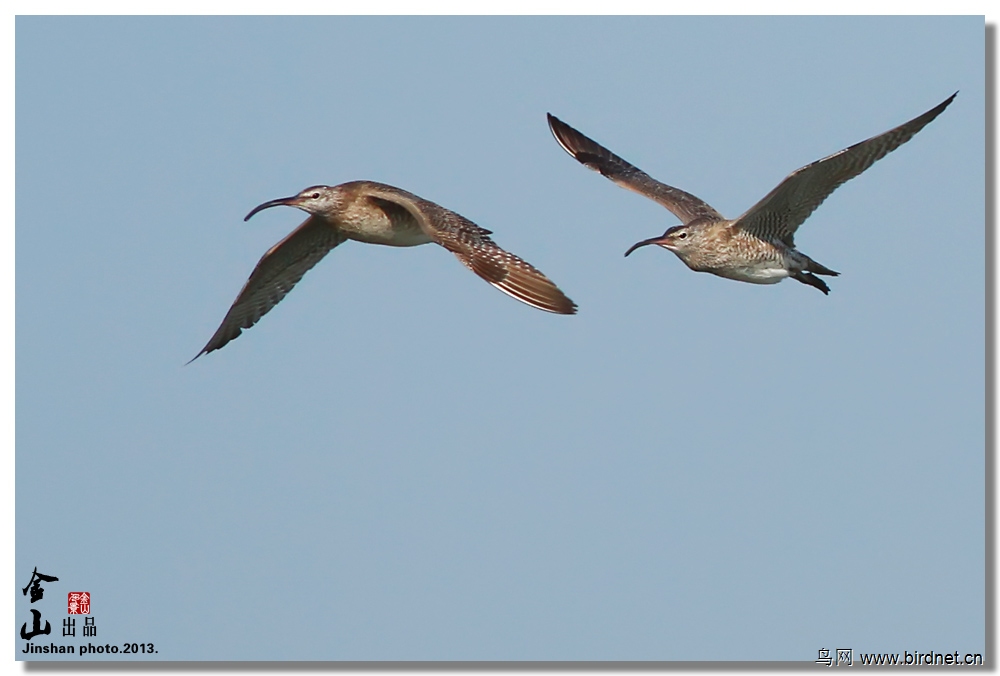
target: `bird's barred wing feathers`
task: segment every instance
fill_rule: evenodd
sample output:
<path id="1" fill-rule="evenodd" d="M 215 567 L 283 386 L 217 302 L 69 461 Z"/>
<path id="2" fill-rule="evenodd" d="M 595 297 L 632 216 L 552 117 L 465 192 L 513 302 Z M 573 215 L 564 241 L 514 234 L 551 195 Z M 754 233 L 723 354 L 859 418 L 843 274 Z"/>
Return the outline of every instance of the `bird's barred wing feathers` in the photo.
<path id="1" fill-rule="evenodd" d="M 794 246 L 794 233 L 812 212 L 839 186 L 862 173 L 877 161 L 909 140 L 944 110 L 955 97 L 957 92 L 940 104 L 923 114 L 889 131 L 868 139 L 794 171 L 766 196 L 735 221 L 733 226 L 764 240 L 778 239 L 790 246 Z"/>
<path id="2" fill-rule="evenodd" d="M 265 314 L 281 301 L 301 279 L 305 273 L 318 263 L 327 253 L 347 239 L 335 227 L 321 217 L 311 216 L 294 231 L 266 252 L 256 266 L 215 333 L 196 358 L 201 355 L 219 349 L 238 336 L 243 330 L 251 327 Z"/>
<path id="3" fill-rule="evenodd" d="M 722 215 L 702 200 L 691 194 L 658 181 L 549 113 L 548 120 L 551 132 L 562 148 L 583 165 L 600 173 L 620 186 L 654 200 L 670 211 L 685 224 L 700 218 L 723 220 Z"/>
<path id="4" fill-rule="evenodd" d="M 371 196 L 397 204 L 407 209 L 427 235 L 454 254 L 466 266 L 499 290 L 535 308 L 559 314 L 576 314 L 576 305 L 562 291 L 541 272 L 525 261 L 499 247 L 489 236 L 490 232 L 456 213 L 405 191 L 383 187 L 372 189 Z"/>

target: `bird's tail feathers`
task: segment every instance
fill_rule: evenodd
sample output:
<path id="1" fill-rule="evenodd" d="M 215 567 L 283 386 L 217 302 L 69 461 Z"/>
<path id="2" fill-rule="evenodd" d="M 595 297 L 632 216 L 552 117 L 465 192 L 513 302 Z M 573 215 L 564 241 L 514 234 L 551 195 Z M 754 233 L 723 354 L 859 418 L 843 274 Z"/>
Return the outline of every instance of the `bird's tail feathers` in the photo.
<path id="1" fill-rule="evenodd" d="M 811 259 L 808 262 L 807 272 L 824 275 L 833 276 L 839 276 L 840 273 L 832 270 L 822 265 Z"/>

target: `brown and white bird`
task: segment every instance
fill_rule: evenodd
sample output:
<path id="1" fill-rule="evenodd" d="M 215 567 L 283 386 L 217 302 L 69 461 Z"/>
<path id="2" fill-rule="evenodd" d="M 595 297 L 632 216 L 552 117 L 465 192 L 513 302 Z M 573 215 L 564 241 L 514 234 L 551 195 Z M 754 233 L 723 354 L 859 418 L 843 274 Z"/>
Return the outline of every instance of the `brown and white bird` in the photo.
<path id="1" fill-rule="evenodd" d="M 297 207 L 311 215 L 298 228 L 264 254 L 215 333 L 197 357 L 221 348 L 255 323 L 286 296 L 300 279 L 330 251 L 347 240 L 401 247 L 415 246 L 434 242 L 454 253 L 462 263 L 499 290 L 535 308 L 559 314 L 575 314 L 577 306 L 543 274 L 525 261 L 501 248 L 488 236 L 492 233 L 456 213 L 399 188 L 371 181 L 355 181 L 333 186 L 318 185 L 306 188 L 295 196 L 268 201 L 254 208 L 244 220 L 265 209 L 281 205 Z"/>
<path id="2" fill-rule="evenodd" d="M 907 141 L 941 113 L 955 98 L 957 92 L 931 110 L 889 131 L 859 143 L 794 171 L 766 196 L 738 218 L 729 221 L 704 201 L 684 191 L 659 182 L 549 113 L 548 122 L 555 139 L 576 160 L 624 187 L 658 202 L 681 220 L 682 224 L 670 228 L 661 236 L 638 242 L 626 252 L 626 256 L 639 247 L 654 244 L 673 252 L 691 269 L 749 283 L 775 284 L 788 276 L 828 294 L 830 287 L 816 275 L 839 275 L 795 249 L 794 234 L 807 217 L 839 186 L 862 173 L 875 162 Z"/>

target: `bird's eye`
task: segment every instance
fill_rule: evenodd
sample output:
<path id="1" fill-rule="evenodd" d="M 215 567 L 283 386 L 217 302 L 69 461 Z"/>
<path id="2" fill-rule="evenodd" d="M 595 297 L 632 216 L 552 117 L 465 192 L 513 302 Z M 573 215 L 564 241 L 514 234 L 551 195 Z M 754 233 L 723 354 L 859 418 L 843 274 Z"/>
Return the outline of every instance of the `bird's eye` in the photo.
<path id="1" fill-rule="evenodd" d="M 687 232 L 682 232 L 678 234 L 678 238 L 681 239 L 685 239 L 687 236 Z"/>
<path id="2" fill-rule="evenodd" d="M 320 197 L 320 193 L 316 192 L 315 192 L 310 195 L 310 198 L 314 199 L 318 199 Z"/>

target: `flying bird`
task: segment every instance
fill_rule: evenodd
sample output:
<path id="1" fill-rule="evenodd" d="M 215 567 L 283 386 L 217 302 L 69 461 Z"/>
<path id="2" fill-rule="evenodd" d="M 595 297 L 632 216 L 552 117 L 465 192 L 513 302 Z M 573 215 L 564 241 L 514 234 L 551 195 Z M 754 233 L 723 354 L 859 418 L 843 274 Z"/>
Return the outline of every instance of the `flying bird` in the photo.
<path id="1" fill-rule="evenodd" d="M 221 348 L 254 324 L 285 297 L 306 273 L 334 248 L 348 240 L 400 247 L 415 246 L 434 242 L 452 252 L 462 263 L 499 290 L 535 308 L 558 314 L 575 314 L 577 306 L 551 281 L 527 262 L 501 248 L 488 236 L 492 233 L 454 212 L 399 188 L 371 181 L 355 181 L 333 186 L 311 186 L 291 197 L 272 200 L 255 207 L 244 220 L 267 208 L 283 205 L 299 208 L 310 215 L 299 227 L 264 254 L 213 336 L 195 358 Z"/>
<path id="2" fill-rule="evenodd" d="M 663 235 L 638 242 L 625 252 L 626 257 L 637 248 L 654 244 L 673 252 L 692 270 L 754 284 L 775 284 L 788 276 L 828 294 L 830 289 L 817 275 L 838 276 L 836 272 L 818 263 L 795 248 L 794 233 L 811 213 L 837 188 L 910 139 L 944 110 L 956 96 L 957 92 L 940 104 L 906 123 L 794 171 L 767 195 L 737 219 L 729 220 L 696 196 L 658 181 L 552 115 L 548 114 L 549 127 L 558 143 L 579 162 L 624 187 L 658 202 L 683 222 L 669 228 Z"/>

